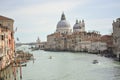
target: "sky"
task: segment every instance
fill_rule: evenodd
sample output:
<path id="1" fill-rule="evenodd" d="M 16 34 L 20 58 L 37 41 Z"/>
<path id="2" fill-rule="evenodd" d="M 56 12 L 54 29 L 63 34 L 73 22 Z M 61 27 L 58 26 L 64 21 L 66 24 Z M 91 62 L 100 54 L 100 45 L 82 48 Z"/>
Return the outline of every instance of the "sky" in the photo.
<path id="1" fill-rule="evenodd" d="M 8 17 L 14 19 L 14 29 L 17 28 L 17 32 L 15 32 L 15 41 L 18 36 L 19 39 L 20 40 L 15 42 L 35 42 L 38 37 L 39 37 L 41 41 L 46 41 L 47 39 L 47 35 L 48 35 L 55 32 L 57 23 L 60 21 L 61 15 L 64 12 L 66 19 L 70 24 L 72 29 L 74 24 L 75 24 L 76 19 L 80 20 L 84 19 L 86 31 L 91 31 L 96 30 L 94 31 L 99 31 L 102 35 L 111 34 L 112 30 L 112 24 L 113 20 L 115 20 L 120 17 L 120 0 L 0 0 L 0 15 Z"/>

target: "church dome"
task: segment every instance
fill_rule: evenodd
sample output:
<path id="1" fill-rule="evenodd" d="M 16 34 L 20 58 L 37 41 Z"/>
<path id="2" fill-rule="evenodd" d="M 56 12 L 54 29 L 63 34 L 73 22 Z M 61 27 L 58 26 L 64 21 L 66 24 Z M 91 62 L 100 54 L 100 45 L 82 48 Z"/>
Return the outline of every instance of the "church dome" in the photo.
<path id="1" fill-rule="evenodd" d="M 57 27 L 58 28 L 69 28 L 70 26 L 69 22 L 67 22 L 65 17 L 64 12 L 61 17 L 61 20 L 58 22 Z"/>
<path id="2" fill-rule="evenodd" d="M 73 29 L 81 29 L 81 27 L 79 23 L 78 24 L 78 20 L 76 20 L 76 22 L 73 27 Z"/>
<path id="3" fill-rule="evenodd" d="M 58 28 L 62 28 L 66 27 L 67 28 L 68 27 L 69 29 L 70 25 L 66 20 L 62 20 L 58 22 L 57 27 Z"/>

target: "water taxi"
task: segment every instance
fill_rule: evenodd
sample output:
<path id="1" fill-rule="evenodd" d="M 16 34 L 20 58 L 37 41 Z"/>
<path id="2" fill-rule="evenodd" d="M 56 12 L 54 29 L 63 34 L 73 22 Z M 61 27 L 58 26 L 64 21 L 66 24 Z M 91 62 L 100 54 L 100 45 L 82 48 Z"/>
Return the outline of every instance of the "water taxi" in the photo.
<path id="1" fill-rule="evenodd" d="M 92 60 L 94 61 L 91 63 L 96 64 L 98 63 L 98 60 Z"/>

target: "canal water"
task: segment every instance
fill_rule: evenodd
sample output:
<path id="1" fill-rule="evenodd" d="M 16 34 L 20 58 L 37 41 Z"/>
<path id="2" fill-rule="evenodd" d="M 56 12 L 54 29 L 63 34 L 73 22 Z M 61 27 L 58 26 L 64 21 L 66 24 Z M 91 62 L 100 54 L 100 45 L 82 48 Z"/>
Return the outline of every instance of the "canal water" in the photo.
<path id="1" fill-rule="evenodd" d="M 116 80 L 120 80 L 120 63 L 113 60 L 109 58 L 102 57 L 98 55 L 90 54 L 86 53 L 82 53 L 78 52 L 79 53 L 65 52 L 52 52 L 39 50 L 37 51 L 31 51 L 29 49 L 23 48 L 22 49 L 30 51 L 33 54 L 35 59 L 34 61 L 30 61 L 28 62 L 26 67 L 22 67 L 22 78 L 20 79 L 20 71 L 19 67 L 15 69 L 12 67 L 11 66 L 6 69 L 6 71 L 2 72 L 0 72 L 0 76 L 3 76 L 5 79 L 2 80 L 15 80 L 14 76 L 15 78 L 16 76 L 16 80 Z M 98 60 L 99 63 L 97 64 L 92 64 L 93 60 Z M 4 75 L 7 75 L 7 78 L 11 78 L 10 79 L 6 79 L 6 76 Z M 16 72 L 16 74 L 12 73 L 15 72 Z"/>

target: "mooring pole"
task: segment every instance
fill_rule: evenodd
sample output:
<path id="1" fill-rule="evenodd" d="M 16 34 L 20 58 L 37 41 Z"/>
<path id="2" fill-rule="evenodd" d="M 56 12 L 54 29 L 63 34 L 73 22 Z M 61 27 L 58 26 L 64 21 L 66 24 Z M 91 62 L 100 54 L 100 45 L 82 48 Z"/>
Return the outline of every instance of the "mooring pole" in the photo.
<path id="1" fill-rule="evenodd" d="M 22 79 L 22 67 L 20 63 L 20 79 Z"/>

